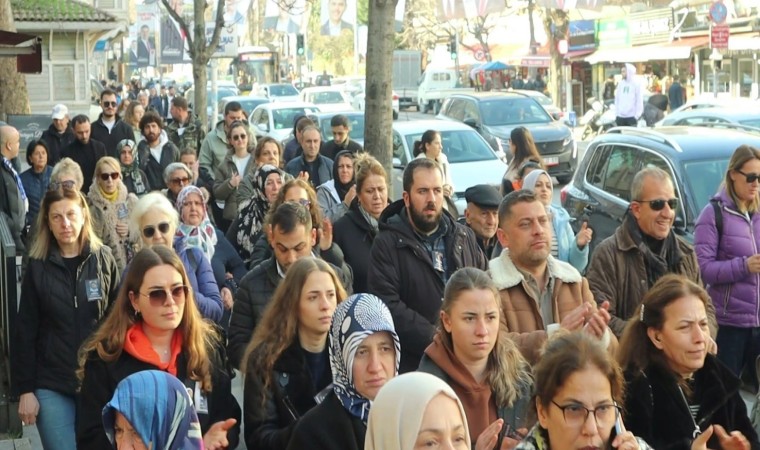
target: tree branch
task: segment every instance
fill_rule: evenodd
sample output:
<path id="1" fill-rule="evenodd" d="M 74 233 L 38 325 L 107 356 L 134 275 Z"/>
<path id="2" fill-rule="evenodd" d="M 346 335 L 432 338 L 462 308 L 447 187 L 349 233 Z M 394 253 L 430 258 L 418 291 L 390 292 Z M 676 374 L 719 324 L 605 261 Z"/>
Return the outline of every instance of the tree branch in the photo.
<path id="1" fill-rule="evenodd" d="M 213 34 L 210 43 L 206 46 L 202 52 L 203 59 L 207 61 L 213 54 L 215 52 L 220 40 L 222 28 L 224 27 L 224 20 L 223 16 L 224 12 L 224 4 L 225 0 L 217 0 L 216 10 L 215 25 Z M 204 25 L 204 37 L 205 35 L 205 22 Z"/>
<path id="2" fill-rule="evenodd" d="M 190 31 L 184 18 L 177 14 L 168 2 L 168 0 L 160 0 L 171 17 L 179 24 L 180 28 L 185 35 L 188 44 L 188 48 L 192 50 L 193 42 Z"/>

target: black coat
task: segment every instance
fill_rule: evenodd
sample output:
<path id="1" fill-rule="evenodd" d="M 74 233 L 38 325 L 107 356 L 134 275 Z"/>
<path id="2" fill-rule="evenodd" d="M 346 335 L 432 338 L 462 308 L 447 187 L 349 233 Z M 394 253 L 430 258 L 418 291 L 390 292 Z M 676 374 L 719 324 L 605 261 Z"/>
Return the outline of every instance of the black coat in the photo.
<path id="1" fill-rule="evenodd" d="M 695 423 L 673 375 L 669 370 L 654 365 L 643 372 L 626 372 L 627 387 L 624 422 L 627 429 L 644 440 L 657 450 L 690 450 Z M 695 421 L 702 431 L 712 424 L 718 424 L 724 427 L 727 432 L 739 431 L 748 439 L 753 450 L 760 449 L 758 437 L 749 420 L 745 404 L 739 393 L 741 381 L 712 355 L 707 354 L 703 368 L 694 373 L 694 396 L 701 404 Z M 706 446 L 710 448 L 720 448 L 715 433 Z"/>
<path id="2" fill-rule="evenodd" d="M 88 192 L 93 180 L 97 161 L 102 157 L 107 156 L 105 147 L 103 143 L 91 137 L 87 144 L 82 144 L 81 141 L 75 139 L 69 146 L 64 149 L 61 156 L 70 158 L 78 164 L 82 170 L 83 178 L 82 192 L 86 194 Z"/>
<path id="3" fill-rule="evenodd" d="M 58 133 L 57 129 L 51 124 L 47 130 L 43 132 L 41 139 L 48 145 L 48 158 L 47 165 L 53 166 L 61 159 L 62 151 L 75 140 L 75 136 L 71 127 L 68 127 L 63 134 Z"/>
<path id="4" fill-rule="evenodd" d="M 119 160 L 120 156 L 116 148 L 118 143 L 122 140 L 127 139 L 134 140 L 134 132 L 132 127 L 117 116 L 115 116 L 116 121 L 110 131 L 102 122 L 102 112 L 98 119 L 91 126 L 91 139 L 94 139 L 104 144 L 107 155 Z"/>
<path id="5" fill-rule="evenodd" d="M 431 342 L 439 316 L 445 284 L 434 267 L 431 257 L 411 227 L 403 200 L 398 200 L 385 209 L 380 218 L 380 231 L 372 247 L 367 277 L 368 291 L 383 300 L 390 310 L 403 350 L 401 357 L 400 373 L 416 370 L 425 349 Z M 487 271 L 487 261 L 477 243 L 474 233 L 468 228 L 457 223 L 445 210 L 441 219 L 447 222 L 447 233 L 444 237 L 448 277 L 461 267 L 474 267 Z"/>
<path id="6" fill-rule="evenodd" d="M 90 354 L 85 365 L 85 372 L 81 388 L 81 403 L 77 423 L 77 450 L 100 450 L 112 448 L 105 434 L 102 422 L 102 409 L 112 397 L 119 382 L 130 375 L 143 370 L 161 370 L 152 364 L 137 359 L 123 350 L 117 361 L 106 362 L 99 358 L 95 351 Z M 214 423 L 232 418 L 237 419 L 237 424 L 227 432 L 230 450 L 236 448 L 239 442 L 241 410 L 231 390 L 231 378 L 225 359 L 224 351 L 221 347 L 210 351 L 211 365 L 212 392 L 207 395 L 208 407 L 208 414 L 198 413 L 201 429 L 204 434 Z M 195 381 L 189 379 L 187 372 L 187 356 L 183 352 L 177 358 L 177 378 L 187 386 L 195 386 Z"/>
<path id="7" fill-rule="evenodd" d="M 17 253 L 20 254 L 25 252 L 24 233 L 27 221 L 27 212 L 26 207 L 22 199 L 19 188 L 14 175 L 11 171 L 6 168 L 2 161 L 4 157 L 0 156 L 0 219 L 5 221 L 14 240 Z"/>
<path id="8" fill-rule="evenodd" d="M 334 140 L 331 140 L 322 145 L 320 150 L 320 154 L 334 161 L 335 157 L 340 151 L 347 150 L 354 154 L 360 152 L 364 149 L 358 142 L 354 141 L 349 138 L 347 143 L 343 146 L 336 144 Z"/>
<path id="9" fill-rule="evenodd" d="M 354 200 L 345 215 L 335 222 L 333 230 L 334 242 L 343 250 L 346 263 L 350 265 L 353 271 L 353 292 L 358 293 L 368 292 L 367 277 L 371 250 L 376 234 L 359 210 L 358 203 Z"/>
<path id="10" fill-rule="evenodd" d="M 349 413 L 342 404 L 333 391 L 320 404 L 313 408 L 299 420 L 292 434 L 287 450 L 363 450 L 365 444 L 366 426 L 361 419 Z"/>
<path id="11" fill-rule="evenodd" d="M 143 170 L 147 177 L 148 184 L 153 191 L 161 189 L 165 184 L 163 177 L 163 171 L 168 165 L 174 162 L 179 162 L 180 158 L 180 153 L 176 146 L 171 142 L 167 141 L 163 144 L 161 154 L 160 161 L 156 161 L 151 154 L 147 141 L 143 140 L 138 145 L 138 154 L 140 169 Z"/>
<path id="12" fill-rule="evenodd" d="M 274 364 L 274 371 L 271 387 L 265 388 L 261 376 L 255 372 L 251 357 L 246 372 L 244 390 L 244 418 L 245 440 L 247 448 L 259 450 L 285 450 L 299 419 L 316 406 L 315 396 L 326 387 L 332 379 L 329 363 L 325 364 L 325 371 L 322 375 L 322 379 L 328 382 L 315 388 L 303 351 L 297 338 L 283 352 Z M 327 353 L 327 347 L 323 352 Z"/>
<path id="13" fill-rule="evenodd" d="M 78 364 L 77 353 L 81 344 L 97 327 L 99 322 L 106 312 L 109 304 L 116 298 L 120 275 L 110 248 L 103 246 L 93 253 L 87 245 L 82 253 L 83 259 L 78 270 L 79 275 L 75 286 L 57 247 L 53 245 L 49 256 L 46 260 L 30 259 L 21 287 L 21 300 L 18 312 L 13 342 L 13 383 L 17 394 L 28 393 L 40 388 L 53 390 L 68 395 L 74 395 L 78 384 L 75 374 Z M 97 280 L 102 298 L 88 300 L 88 281 Z"/>

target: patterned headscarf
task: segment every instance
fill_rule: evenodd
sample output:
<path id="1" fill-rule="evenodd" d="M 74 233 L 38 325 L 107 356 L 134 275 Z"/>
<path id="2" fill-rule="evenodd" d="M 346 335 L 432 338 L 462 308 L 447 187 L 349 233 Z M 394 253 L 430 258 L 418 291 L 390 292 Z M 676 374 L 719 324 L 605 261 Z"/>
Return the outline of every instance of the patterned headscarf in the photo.
<path id="1" fill-rule="evenodd" d="M 146 190 L 139 172 L 139 155 L 137 149 L 137 144 L 132 139 L 123 139 L 117 143 L 116 149 L 123 177 L 124 178 L 131 178 L 133 181 L 136 193 L 140 194 Z M 124 165 L 121 161 L 121 151 L 126 145 L 131 149 L 132 159 L 132 163 L 129 165 Z"/>
<path id="2" fill-rule="evenodd" d="M 250 199 L 246 199 L 238 205 L 238 216 L 240 219 L 238 225 L 238 229 L 235 234 L 237 242 L 241 250 L 241 256 L 246 262 L 250 259 L 258 234 L 262 231 L 265 217 L 270 207 L 270 203 L 266 196 L 265 189 L 266 179 L 273 173 L 278 173 L 284 181 L 285 176 L 283 171 L 273 165 L 265 164 L 257 169 L 252 176 L 253 178 L 253 192 Z"/>
<path id="3" fill-rule="evenodd" d="M 205 204 L 204 205 L 204 216 L 199 226 L 194 226 L 184 223 L 180 219 L 180 223 L 175 234 L 175 238 L 179 238 L 187 247 L 195 247 L 201 249 L 210 262 L 213 256 L 217 239 L 214 227 L 209 219 Z M 184 202 L 190 194 L 196 193 L 203 202 L 204 198 L 202 191 L 197 186 L 189 185 L 183 188 L 177 196 L 176 209 L 181 213 Z"/>
<path id="4" fill-rule="evenodd" d="M 152 444 L 151 448 L 155 450 L 200 450 L 204 449 L 200 424 L 191 399 L 184 385 L 174 376 L 163 371 L 147 370 L 135 373 L 122 380 L 118 385 L 111 400 L 107 403 L 102 412 L 102 419 L 105 431 L 110 442 L 115 445 L 115 424 L 116 412 L 121 413 L 139 435 L 145 445 Z"/>
<path id="5" fill-rule="evenodd" d="M 360 394 L 355 388 L 352 371 L 355 354 L 358 348 L 366 338 L 376 332 L 389 332 L 393 338 L 396 357 L 395 372 L 398 373 L 401 353 L 399 338 L 395 331 L 393 320 L 387 307 L 377 296 L 362 293 L 353 295 L 337 306 L 334 314 L 331 328 L 329 349 L 330 361 L 333 378 L 333 390 L 346 410 L 351 414 L 359 418 L 366 424 L 368 419 L 371 401 Z"/>

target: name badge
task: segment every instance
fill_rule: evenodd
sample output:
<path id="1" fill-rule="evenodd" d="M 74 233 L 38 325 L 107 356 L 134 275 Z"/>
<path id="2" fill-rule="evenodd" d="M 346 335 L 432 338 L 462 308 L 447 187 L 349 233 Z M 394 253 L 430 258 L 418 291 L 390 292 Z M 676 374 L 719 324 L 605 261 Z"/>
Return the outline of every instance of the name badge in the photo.
<path id="1" fill-rule="evenodd" d="M 208 400 L 206 396 L 203 392 L 201 388 L 201 382 L 196 381 L 195 385 L 194 394 L 194 403 L 195 409 L 197 414 L 208 414 L 209 409 L 208 406 Z"/>
<path id="2" fill-rule="evenodd" d="M 129 212 L 125 203 L 121 203 L 118 208 L 117 212 L 117 216 L 120 221 L 128 219 L 129 215 Z"/>
<path id="3" fill-rule="evenodd" d="M 85 281 L 86 295 L 88 301 L 97 301 L 103 299 L 102 291 L 99 279 L 90 279 Z"/>

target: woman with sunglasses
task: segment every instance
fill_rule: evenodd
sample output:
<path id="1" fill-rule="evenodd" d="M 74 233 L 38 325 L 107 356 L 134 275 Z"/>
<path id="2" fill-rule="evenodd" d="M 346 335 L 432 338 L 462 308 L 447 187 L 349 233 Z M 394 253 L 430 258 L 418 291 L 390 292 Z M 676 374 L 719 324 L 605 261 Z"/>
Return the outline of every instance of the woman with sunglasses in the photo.
<path id="1" fill-rule="evenodd" d="M 253 173 L 257 167 L 251 153 L 253 149 L 249 137 L 248 127 L 242 121 L 236 121 L 231 124 L 227 133 L 227 139 L 229 150 L 223 161 L 216 167 L 213 188 L 214 196 L 216 200 L 224 202 L 223 218 L 231 222 L 237 217 L 238 209 L 237 190 L 243 178 Z"/>
<path id="2" fill-rule="evenodd" d="M 134 140 L 124 139 L 118 143 L 116 149 L 118 154 L 121 167 L 122 177 L 122 181 L 126 187 L 127 191 L 139 197 L 141 197 L 152 190 L 148 184 L 147 177 L 143 170 L 139 168 L 137 145 Z"/>
<path id="3" fill-rule="evenodd" d="M 627 383 L 625 409 L 626 423 L 631 431 L 644 439 L 657 449 L 694 450 L 707 448 L 729 450 L 755 450 L 760 448 L 757 435 L 748 417 L 746 407 L 740 392 L 741 380 L 716 357 L 709 352 L 710 338 L 706 308 L 710 298 L 703 288 L 682 275 L 669 274 L 661 278 L 646 294 L 637 310 L 627 322 L 618 350 L 618 359 L 624 369 Z"/>
<path id="4" fill-rule="evenodd" d="M 719 326 L 716 341 L 718 348 L 718 359 L 739 377 L 743 370 L 748 370 L 756 388 L 755 360 L 760 352 L 760 343 L 757 338 L 760 328 L 760 256 L 760 167 L 760 150 L 745 144 L 736 149 L 729 161 L 723 184 L 702 211 L 696 222 L 694 236 L 694 246 L 703 280 L 708 287 L 708 292 L 716 309 L 716 318 Z"/>
<path id="5" fill-rule="evenodd" d="M 133 194 L 128 193 L 127 188 L 121 180 L 120 166 L 117 160 L 111 157 L 103 157 L 96 164 L 94 180 L 88 192 L 88 200 L 91 208 L 93 227 L 106 246 L 110 247 L 120 271 L 124 269 L 133 251 L 132 245 L 129 239 L 129 215 L 137 201 L 137 197 Z"/>
<path id="6" fill-rule="evenodd" d="M 245 352 L 241 369 L 245 373 L 244 384 L 244 404 L 245 440 L 247 448 L 261 450 L 285 450 L 298 420 L 325 397 L 332 389 L 332 379 L 327 342 L 333 314 L 337 305 L 345 299 L 346 295 L 340 281 L 329 264 L 317 258 L 307 257 L 297 261 L 290 267 L 275 293 Z"/>
<path id="7" fill-rule="evenodd" d="M 589 245 L 593 233 L 585 221 L 576 236 L 570 225 L 570 216 L 563 207 L 553 204 L 553 183 L 551 178 L 545 170 L 539 168 L 528 173 L 522 180 L 522 188 L 535 193 L 537 197 L 545 207 L 550 217 L 552 226 L 551 247 L 551 255 L 562 261 L 567 262 L 577 269 L 580 273 L 584 272 L 589 260 Z"/>
<path id="8" fill-rule="evenodd" d="M 130 216 L 130 230 L 133 236 L 140 236 L 140 247 L 144 248 L 149 247 L 162 246 L 175 249 L 183 263 L 199 310 L 202 316 L 217 322 L 221 321 L 223 314 L 223 305 L 219 288 L 215 280 L 210 262 L 201 249 L 187 246 L 181 239 L 175 240 L 175 235 L 179 221 L 179 214 L 165 196 L 155 192 L 149 194 L 138 200 Z"/>
<path id="9" fill-rule="evenodd" d="M 190 247 L 199 249 L 210 262 L 217 286 L 221 287 L 220 293 L 225 310 L 222 323 L 225 328 L 229 320 L 229 313 L 233 304 L 233 297 L 237 289 L 238 283 L 247 272 L 244 262 L 221 231 L 211 223 L 201 189 L 191 185 L 182 189 L 178 196 L 176 207 L 180 214 L 180 223 L 175 235 L 175 248 Z"/>
<path id="10" fill-rule="evenodd" d="M 81 415 L 76 428 L 78 450 L 99 450 L 111 448 L 104 429 L 101 415 L 104 407 L 112 398 L 119 383 L 130 375 L 145 370 L 161 370 L 173 375 L 183 382 L 193 399 L 193 404 L 200 421 L 205 449 L 235 448 L 238 444 L 240 408 L 231 391 L 230 374 L 228 370 L 221 335 L 211 323 L 203 320 L 196 306 L 194 290 L 189 287 L 190 281 L 182 262 L 171 249 L 163 246 L 142 249 L 136 254 L 108 317 L 80 349 Z"/>
<path id="11" fill-rule="evenodd" d="M 476 450 L 487 450 L 513 448 L 521 436 L 518 430 L 526 427 L 531 384 L 530 368 L 511 339 L 500 326 L 500 301 L 495 284 L 485 272 L 475 268 L 464 268 L 455 272 L 446 284 L 440 316 L 440 323 L 432 342 L 426 349 L 418 370 L 435 375 L 447 382 L 457 394 L 462 402 L 467 416 L 470 434 L 476 441 Z"/>
<path id="12" fill-rule="evenodd" d="M 172 204 L 176 203 L 177 196 L 182 189 L 186 186 L 192 184 L 193 174 L 190 168 L 186 165 L 180 162 L 172 162 L 164 169 L 163 176 L 166 189 L 162 190 L 162 191 Z"/>
<path id="13" fill-rule="evenodd" d="M 36 235 L 29 249 L 29 260 L 22 284 L 12 348 L 12 378 L 15 392 L 20 394 L 19 417 L 24 425 L 37 425 L 43 447 L 49 449 L 76 450 L 75 425 L 77 418 L 77 352 L 84 339 L 96 328 L 98 323 L 105 315 L 110 303 L 115 300 L 119 281 L 119 272 L 110 249 L 102 244 L 92 227 L 89 207 L 83 194 L 72 185 L 48 190 L 43 199 L 36 226 Z"/>
<path id="14" fill-rule="evenodd" d="M 58 189 L 62 187 L 69 189 L 73 188 L 81 191 L 84 182 L 84 178 L 80 166 L 76 162 L 69 158 L 64 157 L 57 163 L 53 166 L 53 170 L 51 174 L 49 189 Z"/>

